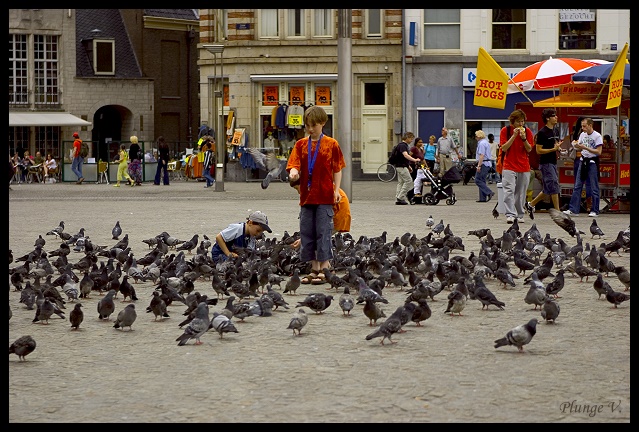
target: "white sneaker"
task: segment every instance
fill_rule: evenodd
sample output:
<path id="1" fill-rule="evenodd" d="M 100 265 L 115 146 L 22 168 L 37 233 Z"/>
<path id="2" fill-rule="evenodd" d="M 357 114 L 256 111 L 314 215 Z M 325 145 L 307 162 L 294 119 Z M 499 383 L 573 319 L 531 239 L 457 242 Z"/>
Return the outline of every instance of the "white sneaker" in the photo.
<path id="1" fill-rule="evenodd" d="M 507 223 L 509 224 L 513 224 L 515 219 L 513 216 L 508 216 L 506 220 Z"/>
<path id="2" fill-rule="evenodd" d="M 574 213 L 569 210 L 565 210 L 564 212 L 563 210 L 563 213 L 569 216 L 574 217 L 578 217 L 578 214 Z"/>
<path id="3" fill-rule="evenodd" d="M 591 211 L 588 216 L 591 217 L 598 217 L 598 214 L 593 211 Z"/>
<path id="4" fill-rule="evenodd" d="M 518 219 L 517 217 L 518 223 L 522 223 L 524 222 L 524 218 L 523 217 L 519 217 Z"/>

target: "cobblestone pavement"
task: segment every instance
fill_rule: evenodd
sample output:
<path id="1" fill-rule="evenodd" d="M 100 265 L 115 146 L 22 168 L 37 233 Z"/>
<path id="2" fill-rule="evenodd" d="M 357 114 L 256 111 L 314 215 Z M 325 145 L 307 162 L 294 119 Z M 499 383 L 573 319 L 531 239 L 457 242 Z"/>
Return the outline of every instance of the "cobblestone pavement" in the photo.
<path id="1" fill-rule="evenodd" d="M 326 285 L 302 285 L 295 295 L 284 294 L 291 308 L 274 310 L 272 317 L 250 317 L 236 324 L 240 332 L 219 337 L 214 331 L 203 335 L 201 345 L 176 346 L 185 307 L 179 303 L 169 306 L 170 318 L 158 322 L 145 312 L 155 286 L 150 282 L 136 283 L 138 317 L 131 331 L 115 330 L 112 321 L 99 321 L 96 310 L 99 294 L 82 300 L 85 317 L 79 331 L 71 331 L 69 322 L 54 316 L 48 325 L 32 323 L 34 313 L 19 302 L 20 294 L 9 284 L 9 343 L 28 333 L 36 339 L 37 349 L 21 363 L 14 354 L 9 357 L 9 423 L 230 422 L 597 422 L 630 423 L 630 301 L 615 309 L 593 291 L 593 277 L 582 282 L 568 273 L 560 299 L 561 311 L 556 324 L 539 323 L 536 336 L 521 354 L 514 347 L 493 348 L 493 342 L 513 327 L 541 315 L 522 300 L 528 288 L 522 276 L 508 290 L 491 278 L 485 283 L 507 307 L 482 310 L 481 303 L 470 299 L 461 316 L 445 315 L 447 290 L 429 302 L 433 315 L 419 327 L 410 322 L 392 344 L 364 339 L 373 330 L 360 305 L 346 318 L 335 302 L 322 314 L 309 314 L 309 323 L 298 337 L 286 328 L 296 304 L 312 291 L 340 295 Z M 275 239 L 298 230 L 298 194 L 285 183 L 275 182 L 265 191 L 257 182 L 227 182 L 220 193 L 195 181 L 173 181 L 170 186 L 113 187 L 105 184 L 13 184 L 9 193 L 9 247 L 16 259 L 31 251 L 38 234 L 46 239 L 45 251 L 59 247 L 59 240 L 44 234 L 64 220 L 66 232 L 75 233 L 83 226 L 94 244 L 112 246 L 111 230 L 118 219 L 136 257 L 143 257 L 150 249 L 141 241 L 165 231 L 178 238 L 189 239 L 194 233 L 213 237 L 230 223 L 243 220 L 252 209 L 266 212 Z M 352 183 L 352 236 L 377 236 L 386 230 L 389 242 L 407 232 L 426 237 L 426 217 L 444 221 L 465 243 L 465 250 L 450 253 L 466 257 L 479 251 L 479 241 L 467 231 L 487 227 L 498 238 L 508 226 L 503 215 L 496 219 L 490 215 L 497 197 L 488 204 L 478 204 L 475 184 L 455 185 L 457 204 L 394 206 L 395 182 L 359 181 Z M 630 224 L 630 214 L 603 214 L 597 220 L 605 235 L 601 240 L 585 234 L 584 241 L 594 245 L 611 241 Z M 541 233 L 564 238 L 569 245 L 577 243 L 540 211 L 532 222 L 527 216 L 521 232 L 536 224 Z M 393 286 L 384 288 L 386 316 L 405 301 L 406 290 Z M 616 264 L 630 268 L 630 252 L 608 257 Z M 194 289 L 214 297 L 210 281 L 197 280 Z M 612 272 L 605 278 L 616 291 L 623 291 L 623 286 Z M 591 219 L 582 214 L 575 222 L 586 233 Z M 72 252 L 68 260 L 75 263 L 84 254 Z M 210 311 L 220 311 L 227 301 L 221 299 Z M 116 298 L 116 314 L 127 304 Z M 73 306 L 67 302 L 66 317 Z"/>

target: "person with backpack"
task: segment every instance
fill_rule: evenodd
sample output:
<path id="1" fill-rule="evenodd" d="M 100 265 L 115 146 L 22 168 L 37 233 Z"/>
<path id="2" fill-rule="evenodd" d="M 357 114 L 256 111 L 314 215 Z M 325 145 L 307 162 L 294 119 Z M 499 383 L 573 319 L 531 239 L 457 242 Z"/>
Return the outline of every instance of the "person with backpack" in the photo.
<path id="1" fill-rule="evenodd" d="M 394 150 L 395 157 L 392 163 L 396 167 L 398 182 L 396 190 L 396 205 L 408 205 L 407 196 L 408 192 L 414 184 L 410 173 L 411 169 L 409 165 L 411 162 L 416 163 L 421 161 L 413 157 L 409 153 L 409 145 L 415 137 L 412 132 L 406 132 Z"/>
<path id="2" fill-rule="evenodd" d="M 81 184 L 85 180 L 82 173 L 82 167 L 85 156 L 81 156 L 83 141 L 79 137 L 79 133 L 75 132 L 73 134 L 74 141 L 73 148 L 73 159 L 71 168 L 72 172 L 76 175 L 78 179 L 75 184 Z"/>
<path id="3" fill-rule="evenodd" d="M 129 174 L 134 181 L 134 185 L 141 186 L 143 177 L 142 174 L 142 162 L 141 164 L 142 154 L 141 149 L 139 145 L 139 141 L 137 136 L 133 135 L 130 139 L 131 144 L 129 148 L 129 160 L 131 161 L 128 166 L 128 170 Z"/>

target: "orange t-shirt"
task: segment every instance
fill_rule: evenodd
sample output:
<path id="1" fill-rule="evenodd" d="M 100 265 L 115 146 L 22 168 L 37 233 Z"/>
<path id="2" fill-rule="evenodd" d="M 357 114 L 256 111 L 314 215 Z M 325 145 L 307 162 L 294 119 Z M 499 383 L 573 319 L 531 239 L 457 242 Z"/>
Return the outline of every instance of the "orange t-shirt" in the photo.
<path id="1" fill-rule="evenodd" d="M 292 149 L 287 165 L 286 170 L 290 172 L 291 168 L 296 168 L 300 174 L 300 205 L 315 204 L 334 204 L 334 191 L 333 174 L 342 170 L 345 166 L 344 158 L 337 140 L 324 134 L 321 138 L 320 146 L 313 169 L 312 180 L 310 190 L 308 187 L 308 180 L 309 176 L 308 163 L 309 159 L 308 150 L 308 136 L 297 141 Z M 315 140 L 312 144 L 311 152 L 314 154 L 317 143 Z"/>
<path id="2" fill-rule="evenodd" d="M 333 204 L 333 210 L 334 214 L 333 218 L 334 228 L 334 232 L 349 232 L 350 230 L 351 221 L 350 204 L 347 196 L 345 192 L 340 188 L 339 192 L 341 197 L 340 202 Z"/>

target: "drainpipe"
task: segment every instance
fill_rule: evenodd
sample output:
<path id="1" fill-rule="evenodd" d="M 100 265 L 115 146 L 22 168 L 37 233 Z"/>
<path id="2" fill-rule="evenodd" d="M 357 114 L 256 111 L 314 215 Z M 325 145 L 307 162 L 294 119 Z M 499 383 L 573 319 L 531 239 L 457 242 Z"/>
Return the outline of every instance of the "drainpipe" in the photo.
<path id="1" fill-rule="evenodd" d="M 192 73 L 191 68 L 191 54 L 192 50 L 191 46 L 196 35 L 195 31 L 192 28 L 187 31 L 187 102 L 187 127 L 188 125 L 187 134 L 187 141 L 191 142 L 193 138 L 192 123 L 192 118 L 193 116 L 191 102 L 192 104 L 192 94 L 191 77 Z"/>

